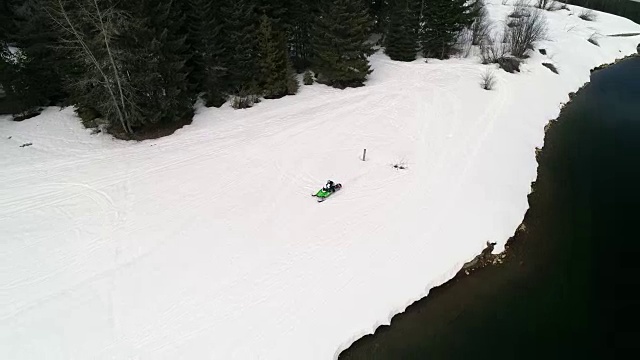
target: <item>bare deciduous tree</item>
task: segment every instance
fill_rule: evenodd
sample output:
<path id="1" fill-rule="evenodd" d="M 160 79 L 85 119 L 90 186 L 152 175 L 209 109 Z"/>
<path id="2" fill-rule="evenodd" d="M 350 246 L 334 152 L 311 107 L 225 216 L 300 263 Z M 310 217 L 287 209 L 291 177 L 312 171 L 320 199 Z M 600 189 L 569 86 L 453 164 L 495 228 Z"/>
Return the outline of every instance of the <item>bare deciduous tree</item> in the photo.
<path id="1" fill-rule="evenodd" d="M 544 39 L 547 33 L 547 23 L 545 15 L 540 10 L 534 9 L 529 9 L 525 16 L 520 17 L 513 19 L 513 26 L 507 26 L 505 32 L 510 53 L 514 56 L 519 58 L 523 58 L 528 49 L 533 49 L 536 42 Z"/>
<path id="2" fill-rule="evenodd" d="M 496 35 L 494 35 L 487 37 L 486 42 L 481 45 L 481 60 L 483 64 L 499 63 L 500 60 L 509 54 L 509 47 L 506 41 L 505 34 L 503 34 L 501 38 Z"/>
<path id="3" fill-rule="evenodd" d="M 474 4 L 476 15 L 475 19 L 471 27 L 471 35 L 472 33 L 471 41 L 472 45 L 480 45 L 486 42 L 490 35 L 492 28 L 491 20 L 489 18 L 488 12 L 486 8 L 483 0 L 479 0 Z"/>
<path id="4" fill-rule="evenodd" d="M 513 11 L 509 14 L 509 17 L 515 18 L 519 18 L 528 16 L 529 14 L 529 9 L 531 5 L 529 0 L 518 0 L 514 3 L 514 7 Z"/>
<path id="5" fill-rule="evenodd" d="M 55 0 L 48 10 L 51 17 L 60 30 L 62 45 L 77 63 L 83 66 L 87 70 L 80 79 L 74 84 L 80 92 L 92 89 L 104 90 L 104 96 L 99 103 L 99 110 L 103 116 L 110 117 L 114 116 L 121 125 L 125 132 L 132 133 L 126 96 L 127 91 L 123 87 L 123 78 L 121 62 L 117 57 L 118 51 L 112 47 L 113 38 L 123 30 L 127 14 L 117 10 L 106 0 L 78 0 L 70 2 L 65 0 Z"/>

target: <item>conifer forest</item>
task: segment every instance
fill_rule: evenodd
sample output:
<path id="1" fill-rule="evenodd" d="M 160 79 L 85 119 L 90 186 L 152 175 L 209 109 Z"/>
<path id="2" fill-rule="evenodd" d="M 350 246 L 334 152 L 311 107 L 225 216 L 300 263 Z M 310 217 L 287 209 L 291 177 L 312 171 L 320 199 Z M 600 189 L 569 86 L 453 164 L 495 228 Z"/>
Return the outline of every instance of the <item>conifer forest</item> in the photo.
<path id="1" fill-rule="evenodd" d="M 3 0 L 0 4 L 0 83 L 5 94 L 1 108 L 2 112 L 27 116 L 43 105 L 74 105 L 80 117 L 88 122 L 98 118 L 107 123 L 112 132 L 126 135 L 189 122 L 196 102 L 201 99 L 207 106 L 220 106 L 229 101 L 237 108 L 248 107 L 264 98 L 277 98 L 295 94 L 299 88 L 298 75 L 306 71 L 305 82 L 314 81 L 338 88 L 363 86 L 371 72 L 368 57 L 379 44 L 393 60 L 413 61 L 420 52 L 429 57 L 447 58 L 458 32 L 473 21 L 472 4 L 465 0 L 157 0 L 126 1 L 118 0 Z"/>
<path id="2" fill-rule="evenodd" d="M 300 74 L 304 74 L 304 84 L 316 82 L 339 88 L 363 86 L 372 70 L 367 57 L 380 48 L 393 60 L 412 61 L 419 57 L 444 59 L 459 51 L 454 47 L 464 29 L 482 28 L 482 0 L 145 0 L 135 1 L 113 0 L 0 0 L 0 112 L 24 118 L 37 114 L 37 109 L 47 105 L 74 106 L 82 121 L 89 124 L 96 119 L 107 125 L 111 133 L 126 136 L 165 127 L 178 127 L 190 122 L 197 100 L 215 108 L 229 102 L 235 108 L 247 108 L 264 98 L 276 98 L 297 94 Z"/>

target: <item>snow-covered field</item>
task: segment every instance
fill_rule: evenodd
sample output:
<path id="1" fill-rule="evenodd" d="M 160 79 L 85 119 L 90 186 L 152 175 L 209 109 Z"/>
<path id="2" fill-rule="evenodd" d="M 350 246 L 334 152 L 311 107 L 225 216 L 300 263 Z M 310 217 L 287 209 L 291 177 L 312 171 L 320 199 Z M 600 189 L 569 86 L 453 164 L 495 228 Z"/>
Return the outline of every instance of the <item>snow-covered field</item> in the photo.
<path id="1" fill-rule="evenodd" d="M 535 52 L 519 75 L 497 71 L 497 90 L 483 91 L 478 84 L 486 67 L 471 59 L 401 63 L 376 53 L 371 59 L 374 71 L 366 87 L 341 91 L 319 85 L 302 87 L 300 95 L 264 102 L 249 110 L 199 108 L 193 124 L 166 138 L 135 143 L 120 141 L 84 130 L 71 109 L 48 108 L 41 116 L 19 123 L 0 119 L 0 359 L 331 359 L 360 336 L 370 332 L 453 275 L 493 240 L 500 250 L 524 217 L 531 182 L 536 176 L 535 147 L 542 147 L 545 123 L 557 116 L 562 102 L 589 78 L 589 69 L 635 52 L 640 37 L 600 37 L 600 48 L 586 41 L 592 33 L 608 34 L 640 32 L 640 26 L 623 18 L 599 13 L 597 22 L 586 22 L 564 10 L 547 14 L 551 26 L 549 40 L 541 44 L 548 56 Z M 310 195 L 329 179 L 343 183 L 344 189 L 320 205 Z M 496 0 L 489 10 L 496 19 L 502 19 L 509 9 Z M 540 63 L 554 62 L 561 74 L 555 75 Z M 391 165 L 404 161 L 409 169 L 396 171 Z M 368 161 L 358 159 L 366 147 Z"/>

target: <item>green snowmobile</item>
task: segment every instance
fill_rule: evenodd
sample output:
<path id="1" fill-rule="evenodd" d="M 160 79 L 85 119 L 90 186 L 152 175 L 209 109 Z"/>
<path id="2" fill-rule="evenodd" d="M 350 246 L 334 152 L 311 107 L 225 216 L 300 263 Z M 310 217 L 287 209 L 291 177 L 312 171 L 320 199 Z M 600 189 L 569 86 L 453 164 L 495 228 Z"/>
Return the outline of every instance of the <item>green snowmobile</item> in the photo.
<path id="1" fill-rule="evenodd" d="M 328 180 L 326 185 L 315 194 L 312 194 L 312 196 L 317 197 L 317 201 L 319 202 L 323 202 L 325 200 L 334 193 L 338 191 L 343 187 L 340 183 L 334 184 L 334 182 L 330 180 Z"/>

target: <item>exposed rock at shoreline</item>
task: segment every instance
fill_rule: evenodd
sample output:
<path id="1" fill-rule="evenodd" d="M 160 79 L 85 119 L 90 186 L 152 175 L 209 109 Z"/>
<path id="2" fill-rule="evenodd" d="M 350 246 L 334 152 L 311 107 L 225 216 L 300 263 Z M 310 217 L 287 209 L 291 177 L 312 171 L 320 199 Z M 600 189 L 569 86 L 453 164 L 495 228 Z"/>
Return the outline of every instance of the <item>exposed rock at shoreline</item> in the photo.
<path id="1" fill-rule="evenodd" d="M 463 265 L 462 270 L 467 275 L 474 271 L 485 267 L 488 265 L 493 265 L 500 264 L 506 256 L 507 252 L 507 248 L 502 252 L 498 254 L 493 254 L 494 246 L 495 248 L 496 243 L 491 242 L 487 242 L 487 247 L 477 256 L 471 261 Z"/>
<path id="2" fill-rule="evenodd" d="M 616 64 L 623 61 L 627 60 L 631 58 L 638 57 L 640 54 L 640 43 L 638 46 L 638 50 L 639 54 L 631 54 L 631 55 L 620 58 L 611 63 L 601 65 L 590 70 L 591 74 L 592 73 L 596 71 L 601 70 L 608 67 Z M 571 93 L 570 96 L 571 98 Z"/>

